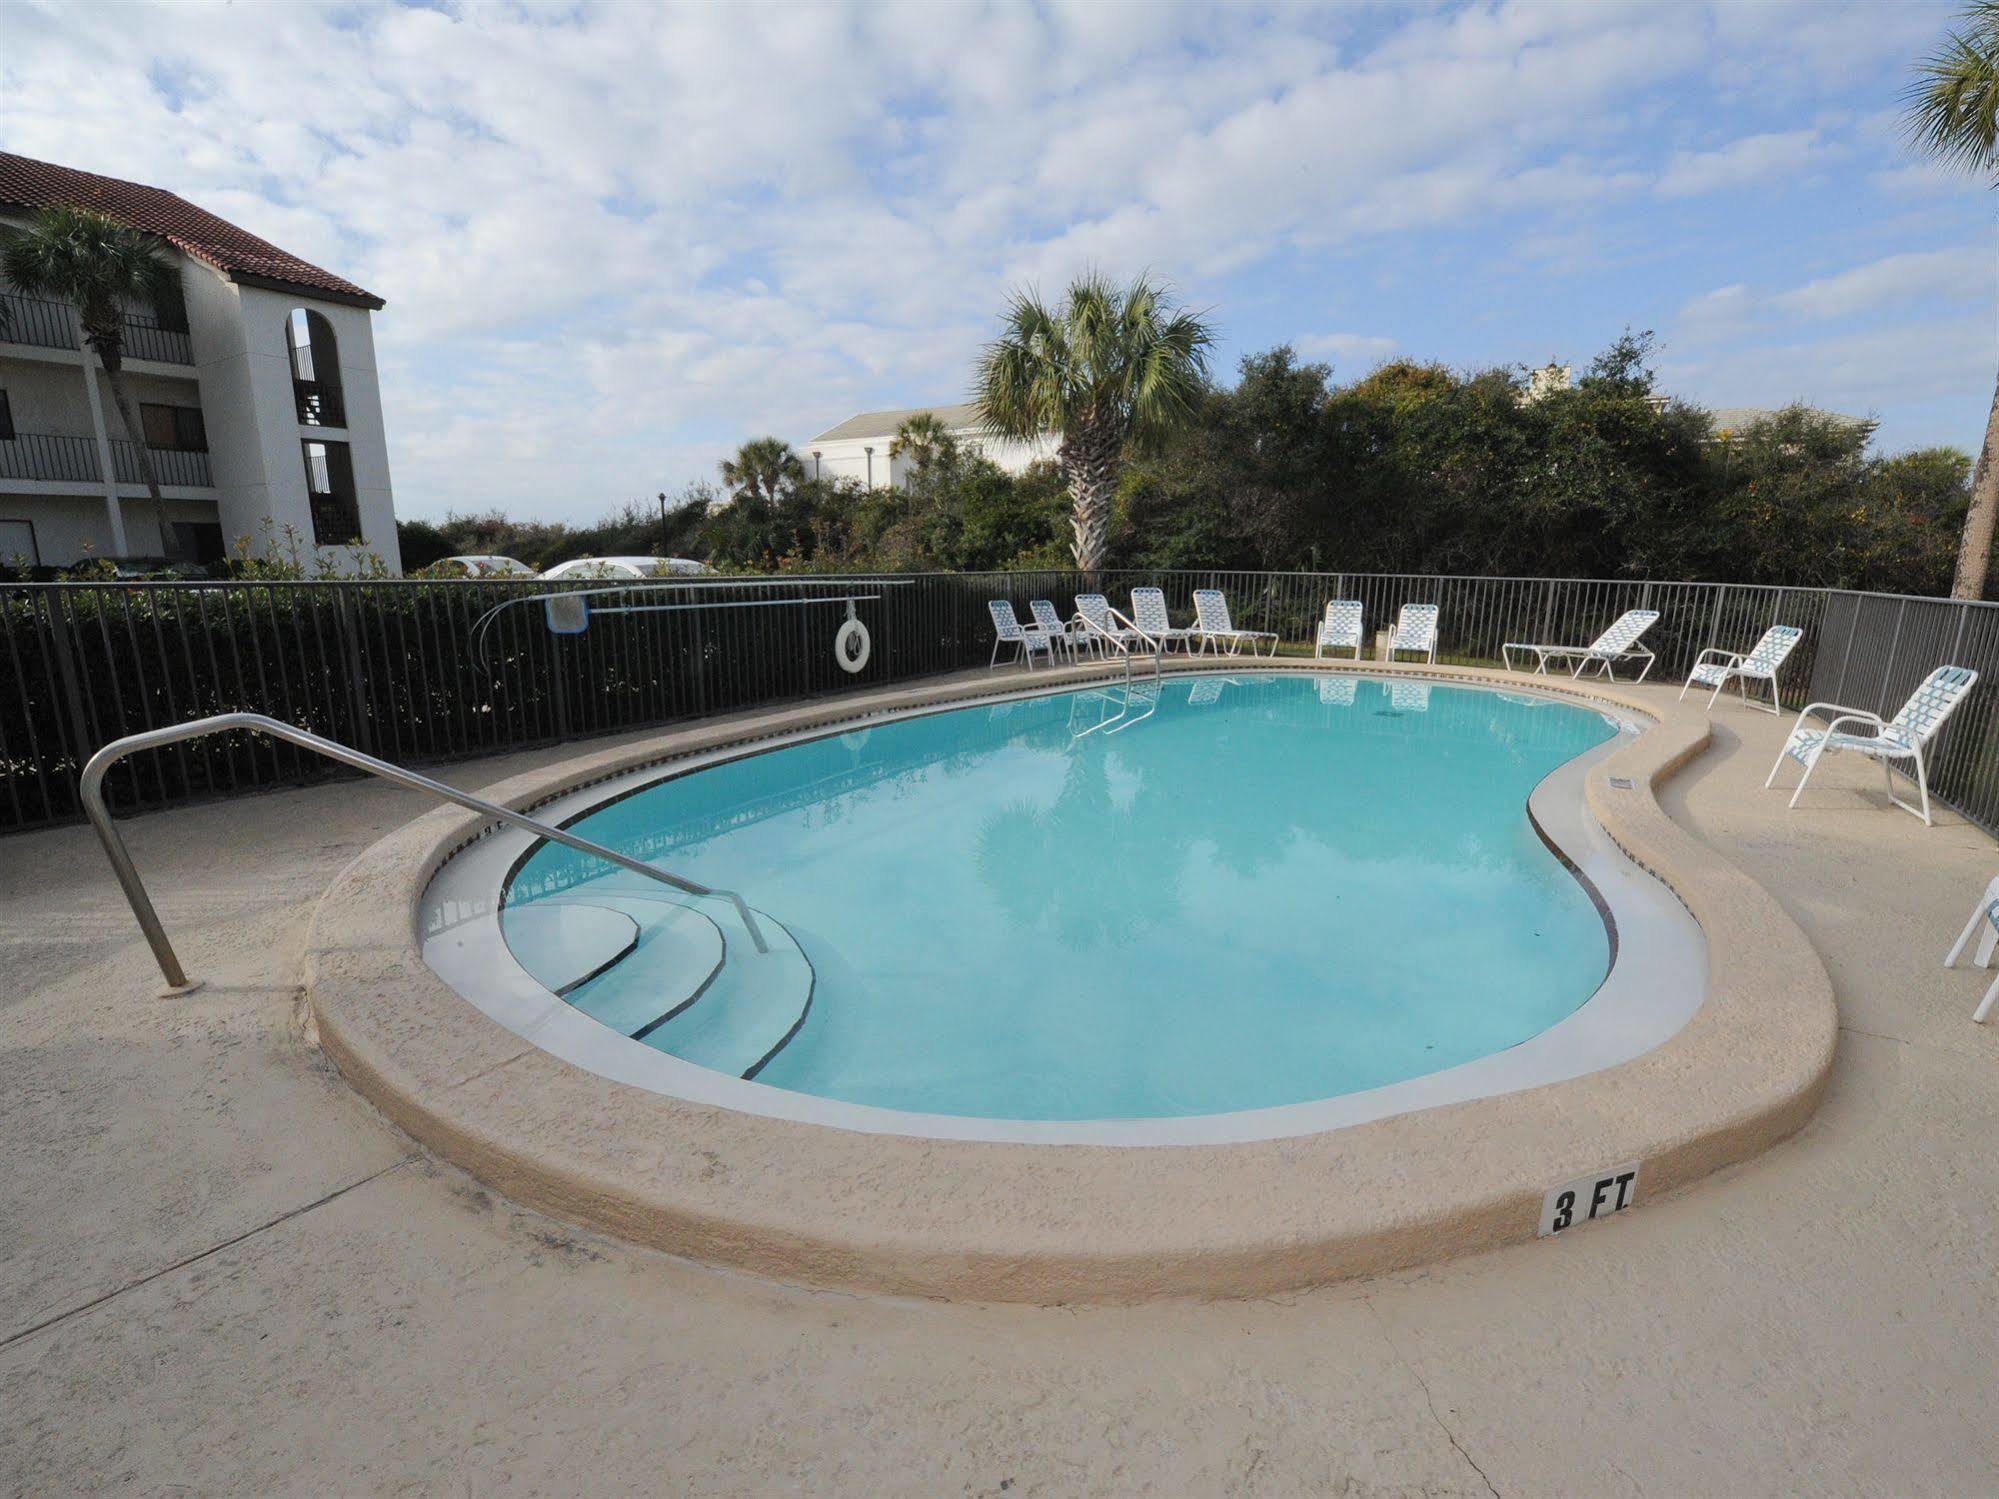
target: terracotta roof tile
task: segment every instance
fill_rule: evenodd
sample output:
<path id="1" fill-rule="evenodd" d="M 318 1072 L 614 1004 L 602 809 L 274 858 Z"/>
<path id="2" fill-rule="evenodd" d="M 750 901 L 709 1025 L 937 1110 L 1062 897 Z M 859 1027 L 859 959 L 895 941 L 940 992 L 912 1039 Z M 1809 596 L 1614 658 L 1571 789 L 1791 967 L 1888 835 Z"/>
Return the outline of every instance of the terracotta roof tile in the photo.
<path id="1" fill-rule="evenodd" d="M 95 209 L 132 226 L 159 235 L 181 251 L 220 270 L 234 281 L 310 291 L 327 298 L 378 309 L 384 301 L 349 281 L 290 254 L 166 190 L 0 152 L 0 203 L 28 208 L 62 205 Z"/>

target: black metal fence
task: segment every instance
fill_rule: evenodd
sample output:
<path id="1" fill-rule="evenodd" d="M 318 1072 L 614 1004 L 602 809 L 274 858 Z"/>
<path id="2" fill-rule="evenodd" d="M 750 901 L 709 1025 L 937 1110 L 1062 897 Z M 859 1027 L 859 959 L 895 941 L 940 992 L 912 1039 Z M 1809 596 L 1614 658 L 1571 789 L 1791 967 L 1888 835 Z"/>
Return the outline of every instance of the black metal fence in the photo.
<path id="1" fill-rule="evenodd" d="M 711 581 L 674 598 L 701 608 L 595 617 L 583 635 L 552 635 L 537 605 L 508 608 L 494 624 L 485 666 L 470 649 L 473 622 L 499 601 L 547 591 L 549 584 L 452 581 L 0 585 L 0 830 L 77 818 L 76 775 L 95 748 L 128 733 L 227 710 L 258 710 L 396 762 L 432 761 L 537 746 L 986 664 L 993 647 L 987 600 L 1049 598 L 1066 615 L 1086 579 L 1072 571 L 882 577 L 788 577 Z M 1161 586 L 1176 619 L 1189 617 L 1196 587 L 1224 589 L 1238 626 L 1278 631 L 1290 648 L 1308 650 L 1327 599 L 1361 599 L 1370 633 L 1409 601 L 1440 604 L 1440 661 L 1494 665 L 1506 640 L 1587 642 L 1627 607 L 1662 611 L 1646 642 L 1660 655 L 1655 677 L 1678 681 L 1707 645 L 1744 651 L 1773 622 L 1807 631 L 1785 669 L 1786 701 L 1829 700 L 1890 713 L 1932 667 L 1946 662 L 1977 667 L 1987 678 L 1947 732 L 1932 763 L 1931 785 L 1975 822 L 1999 828 L 1999 606 L 1810 589 L 1718 584 L 1371 574 L 1119 571 L 1098 575 L 1097 588 L 1122 604 L 1132 586 Z M 153 808 L 220 791 L 319 779 L 329 771 L 315 756 L 241 736 L 221 736 L 127 759 L 106 786 L 115 807 Z M 784 601 L 851 592 L 880 594 L 855 606 L 875 641 L 866 669 L 851 677 L 835 663 L 831 641 L 844 610 Z"/>

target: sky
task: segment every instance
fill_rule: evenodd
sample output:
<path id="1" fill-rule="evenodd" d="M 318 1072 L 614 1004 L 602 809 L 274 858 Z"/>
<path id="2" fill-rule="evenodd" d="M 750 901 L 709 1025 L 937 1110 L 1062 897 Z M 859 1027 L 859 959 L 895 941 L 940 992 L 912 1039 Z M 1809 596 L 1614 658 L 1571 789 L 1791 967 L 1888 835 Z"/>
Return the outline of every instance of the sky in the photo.
<path id="1" fill-rule="evenodd" d="M 1914 159 L 1898 137 L 1898 100 L 1913 62 L 1941 41 L 1953 8 L 1920 0 L 1588 0 L 1453 4 L 796 4 L 180 3 L 0 0 L 0 149 L 166 187 L 387 299 L 373 320 L 397 508 L 407 518 L 500 507 L 516 516 L 587 523 L 627 500 L 680 491 L 747 437 L 806 439 L 858 411 L 965 400 L 972 362 L 1012 287 L 1055 293 L 1080 269 L 1160 276 L 1218 326 L 1217 373 L 1231 381 L 1241 356 L 1287 343 L 1349 380 L 1393 355 L 1468 367 L 1585 362 L 1628 327 L 1656 331 L 1661 388 L 1707 406 L 1809 404 L 1879 419 L 1882 448 L 1978 444 L 1999 363 L 1999 255 L 1991 191 Z"/>

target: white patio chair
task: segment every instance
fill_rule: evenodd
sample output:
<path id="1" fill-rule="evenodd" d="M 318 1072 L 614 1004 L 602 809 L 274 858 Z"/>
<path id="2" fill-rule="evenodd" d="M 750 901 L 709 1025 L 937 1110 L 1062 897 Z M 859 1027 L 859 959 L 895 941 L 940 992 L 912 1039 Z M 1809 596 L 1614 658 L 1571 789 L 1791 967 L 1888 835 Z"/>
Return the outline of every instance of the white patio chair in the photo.
<path id="1" fill-rule="evenodd" d="M 1198 641 L 1203 652 L 1212 644 L 1218 655 L 1224 642 L 1228 645 L 1228 654 L 1235 656 L 1246 641 L 1255 655 L 1259 653 L 1260 642 L 1270 642 L 1270 654 L 1274 656 L 1279 638 L 1275 632 L 1237 629 L 1233 626 L 1225 595 L 1217 589 L 1196 589 L 1193 594 L 1196 622 L 1191 633 Z"/>
<path id="2" fill-rule="evenodd" d="M 1107 598 L 1099 593 L 1076 594 L 1075 601 L 1078 617 L 1087 622 L 1083 636 L 1098 649 L 1107 652 L 1111 641 L 1128 646 L 1142 643 L 1135 631 L 1113 621 Z"/>
<path id="3" fill-rule="evenodd" d="M 1740 681 L 1744 705 L 1777 715 L 1781 712 L 1777 676 L 1783 662 L 1802 639 L 1803 631 L 1799 628 L 1779 625 L 1770 627 L 1747 656 L 1712 648 L 1703 650 L 1683 686 L 1681 701 L 1694 684 L 1712 685 L 1713 689 L 1706 706 L 1710 710 L 1730 679 Z M 1771 694 L 1768 708 L 1749 699 L 1748 684 L 1752 680 L 1767 682 Z"/>
<path id="4" fill-rule="evenodd" d="M 989 665 L 989 671 L 996 666 L 1001 647 L 1007 644 L 1014 644 L 1018 653 L 1014 659 L 1031 671 L 1036 652 L 1049 657 L 1052 666 L 1052 641 L 1041 629 L 1021 625 L 1009 600 L 990 600 L 988 607 L 996 632 L 996 639 Z"/>
<path id="5" fill-rule="evenodd" d="M 1029 601 L 1035 627 L 1048 636 L 1054 648 L 1065 653 L 1073 660 L 1077 653 L 1077 641 L 1071 627 L 1062 620 L 1051 600 L 1036 599 Z"/>
<path id="6" fill-rule="evenodd" d="M 1883 721 L 1876 713 L 1829 703 L 1812 703 L 1802 710 L 1765 783 L 1771 787 L 1786 757 L 1797 760 L 1805 769 L 1788 805 L 1794 807 L 1820 759 L 1829 751 L 1851 751 L 1880 761 L 1892 802 L 1932 826 L 1927 785 L 1927 748 L 1979 679 L 1977 671 L 1957 666 L 1941 666 L 1925 677 L 1892 720 Z M 1896 795 L 1892 775 L 1897 768 L 1910 775 L 1902 762 L 1912 762 L 1920 804 L 1911 804 Z M 1871 728 L 1871 734 L 1856 734 L 1842 731 L 1847 723 Z M 1826 718 L 1824 729 L 1807 725 L 1814 713 Z"/>
<path id="7" fill-rule="evenodd" d="M 1508 641 L 1502 645 L 1502 655 L 1508 669 L 1516 669 L 1510 657 L 1514 650 L 1535 654 L 1537 661 L 1534 674 L 1546 674 L 1550 660 L 1575 658 L 1572 677 L 1579 677 L 1586 668 L 1596 664 L 1610 680 L 1615 680 L 1613 667 L 1616 661 L 1641 656 L 1645 662 L 1636 680 L 1642 683 L 1657 658 L 1650 650 L 1638 644 L 1640 639 L 1661 616 L 1657 610 L 1629 610 L 1586 647 Z"/>
<path id="8" fill-rule="evenodd" d="M 1975 954 L 1975 962 L 1982 968 L 1991 968 L 1995 945 L 1999 940 L 1999 877 L 1994 877 L 1989 883 L 1945 961 L 1945 968 L 1953 968 L 1975 931 L 1980 934 Z M 1995 978 L 1971 1016 L 1975 1023 L 1987 1023 L 1999 998 L 1999 978 Z"/>
<path id="9" fill-rule="evenodd" d="M 1387 659 L 1393 662 L 1399 652 L 1407 651 L 1425 654 L 1429 663 L 1434 664 L 1436 655 L 1439 615 L 1439 606 L 1435 604 L 1404 604 L 1399 611 L 1397 624 L 1388 644 Z"/>
<path id="10" fill-rule="evenodd" d="M 1159 642 L 1163 651 L 1176 643 L 1190 650 L 1195 630 L 1171 626 L 1163 590 L 1155 587 L 1140 587 L 1131 589 L 1132 620 L 1139 630 Z"/>
<path id="11" fill-rule="evenodd" d="M 1356 660 L 1360 659 L 1363 648 L 1363 603 L 1357 600 L 1332 600 L 1327 603 L 1319 628 L 1315 648 L 1315 659 L 1322 658 L 1327 650 L 1351 649 Z"/>

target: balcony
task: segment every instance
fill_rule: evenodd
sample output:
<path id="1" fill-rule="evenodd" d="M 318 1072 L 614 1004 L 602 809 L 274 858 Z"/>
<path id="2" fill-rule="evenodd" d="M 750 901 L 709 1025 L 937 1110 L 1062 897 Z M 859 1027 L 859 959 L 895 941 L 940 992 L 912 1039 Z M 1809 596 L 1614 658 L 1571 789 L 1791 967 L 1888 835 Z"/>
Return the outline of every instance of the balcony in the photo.
<path id="1" fill-rule="evenodd" d="M 334 382 L 309 380 L 294 378 L 294 389 L 298 420 L 303 425 L 319 427 L 342 427 L 346 425 L 341 389 Z"/>
<path id="2" fill-rule="evenodd" d="M 75 313 L 68 303 L 10 292 L 0 292 L 0 307 L 4 307 L 7 322 L 0 330 L 0 342 L 73 351 L 79 347 Z M 134 312 L 124 318 L 124 352 L 129 358 L 190 365 L 194 362 L 190 336 L 186 331 L 162 327 L 157 317 Z"/>
<path id="3" fill-rule="evenodd" d="M 102 481 L 95 438 L 52 434 L 18 433 L 14 438 L 0 441 L 0 479 L 60 482 L 99 485 Z M 155 473 L 162 487 L 211 487 L 213 480 L 207 452 L 149 448 Z M 115 439 L 110 443 L 115 476 L 120 484 L 143 485 L 136 443 Z"/>

